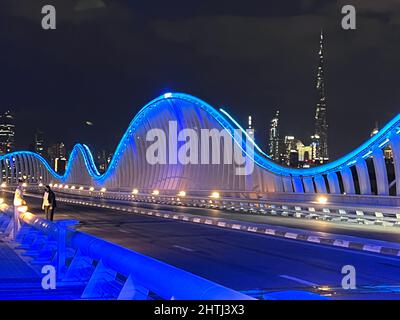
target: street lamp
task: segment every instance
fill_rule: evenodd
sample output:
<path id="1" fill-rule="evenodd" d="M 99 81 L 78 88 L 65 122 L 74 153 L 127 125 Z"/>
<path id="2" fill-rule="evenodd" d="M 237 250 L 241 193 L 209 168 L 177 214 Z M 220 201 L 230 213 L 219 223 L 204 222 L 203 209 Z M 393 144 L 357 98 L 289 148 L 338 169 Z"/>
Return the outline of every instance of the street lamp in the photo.
<path id="1" fill-rule="evenodd" d="M 178 194 L 178 196 L 183 197 L 187 196 L 186 195 L 186 192 L 184 191 L 180 191 Z"/>
<path id="2" fill-rule="evenodd" d="M 220 197 L 220 196 L 219 192 L 212 192 L 211 197 L 215 199 L 221 198 Z"/>
<path id="3" fill-rule="evenodd" d="M 317 198 L 317 202 L 320 204 L 326 204 L 328 202 L 328 198 L 324 196 L 320 196 Z"/>

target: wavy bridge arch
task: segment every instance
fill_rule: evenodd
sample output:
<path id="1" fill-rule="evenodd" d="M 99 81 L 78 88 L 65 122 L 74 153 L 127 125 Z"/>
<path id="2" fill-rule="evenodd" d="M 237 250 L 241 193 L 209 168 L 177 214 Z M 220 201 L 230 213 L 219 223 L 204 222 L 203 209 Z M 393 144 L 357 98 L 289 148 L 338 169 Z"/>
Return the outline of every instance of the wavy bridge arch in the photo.
<path id="1" fill-rule="evenodd" d="M 227 129 L 236 143 L 241 144 L 232 133 L 234 129 L 244 131 L 236 121 L 223 109 L 217 110 L 205 102 L 195 97 L 180 93 L 169 93 L 152 100 L 141 109 L 131 122 L 116 149 L 108 169 L 104 174 L 100 174 L 94 162 L 92 154 L 86 145 L 78 144 L 74 146 L 67 164 L 65 174 L 60 175 L 55 172 L 43 157 L 33 152 L 21 151 L 0 156 L 0 178 L 2 182 L 14 183 L 21 179 L 34 183 L 59 183 L 103 187 L 110 189 L 129 191 L 133 189 L 177 191 L 181 190 L 196 191 L 218 190 L 233 192 L 245 192 L 268 193 L 276 192 L 301 193 L 361 194 L 366 195 L 376 194 L 382 196 L 389 195 L 390 187 L 396 186 L 396 195 L 400 196 L 400 113 L 375 135 L 350 153 L 330 163 L 307 169 L 288 168 L 275 163 L 255 144 L 254 155 L 247 154 L 255 164 L 253 173 L 246 176 L 234 175 L 235 166 L 231 164 L 189 165 L 176 164 L 162 165 L 150 165 L 145 158 L 145 151 L 148 145 L 145 139 L 146 133 L 149 129 L 159 128 L 167 131 L 169 121 L 177 121 L 178 129 L 187 128 Z M 389 181 L 383 150 L 388 145 L 392 148 L 395 177 L 393 181 Z M 376 178 L 376 191 L 373 190 L 367 162 L 371 162 Z M 242 152 L 247 153 L 243 147 Z"/>

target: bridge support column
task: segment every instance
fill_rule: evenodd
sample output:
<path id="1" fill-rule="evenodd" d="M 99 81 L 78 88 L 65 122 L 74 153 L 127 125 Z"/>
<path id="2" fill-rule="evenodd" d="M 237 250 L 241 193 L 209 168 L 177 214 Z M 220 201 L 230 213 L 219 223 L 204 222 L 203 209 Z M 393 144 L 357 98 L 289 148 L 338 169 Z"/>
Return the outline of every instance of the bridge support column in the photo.
<path id="1" fill-rule="evenodd" d="M 9 181 L 9 161 L 6 157 L 4 160 L 5 170 L 5 176 L 6 182 L 8 185 Z"/>
<path id="2" fill-rule="evenodd" d="M 355 194 L 355 189 L 354 182 L 353 178 L 352 173 L 349 167 L 346 167 L 341 170 L 342 181 L 343 180 L 344 189 L 347 195 L 348 194 Z"/>
<path id="3" fill-rule="evenodd" d="M 311 177 L 303 177 L 303 181 L 306 194 L 307 193 L 315 193 L 314 185 Z"/>
<path id="4" fill-rule="evenodd" d="M 14 160 L 15 172 L 15 180 L 17 184 L 20 182 L 20 177 L 22 180 L 23 162 L 21 160 L 20 156 L 19 154 L 14 156 L 15 162 Z"/>
<path id="5" fill-rule="evenodd" d="M 400 134 L 394 134 L 391 138 L 390 146 L 391 146 L 393 157 L 395 171 L 396 187 L 396 195 L 400 197 Z"/>
<path id="6" fill-rule="evenodd" d="M 388 182 L 386 166 L 383 151 L 379 148 L 378 148 L 373 151 L 372 155 L 375 171 L 377 183 L 378 195 L 380 195 L 384 196 L 389 195 L 389 186 Z"/>
<path id="7" fill-rule="evenodd" d="M 29 169 L 28 174 L 30 178 L 29 179 L 30 182 L 33 183 L 35 182 L 36 177 L 34 171 L 34 164 L 33 159 L 34 159 L 30 154 L 28 157 L 27 155 L 27 160 Z"/>
<path id="8" fill-rule="evenodd" d="M 275 175 L 274 179 L 275 191 L 276 192 L 284 192 L 284 188 L 282 178 L 281 176 Z"/>
<path id="9" fill-rule="evenodd" d="M 24 181 L 28 183 L 29 181 L 29 167 L 28 163 L 27 156 L 23 154 L 22 153 L 20 158 L 21 162 L 21 179 L 22 177 Z"/>
<path id="10" fill-rule="evenodd" d="M 365 161 L 366 160 L 358 160 L 356 164 L 356 168 L 358 176 L 359 183 L 360 189 L 360 193 L 363 195 L 368 195 L 372 194 L 371 188 L 371 184 L 368 171 L 367 165 Z"/>
<path id="11" fill-rule="evenodd" d="M 292 177 L 292 181 L 294 188 L 294 192 L 299 193 L 304 193 L 304 188 L 302 182 L 301 177 L 295 176 Z"/>
<path id="12" fill-rule="evenodd" d="M 288 193 L 292 193 L 293 192 L 293 188 L 291 179 L 292 178 L 284 176 L 286 177 L 282 177 L 284 189 L 284 191 Z"/>
<path id="13" fill-rule="evenodd" d="M 317 193 L 327 193 L 327 190 L 324 178 L 322 175 L 318 175 L 320 176 L 315 176 L 314 179 L 317 191 Z"/>
<path id="14" fill-rule="evenodd" d="M 15 183 L 19 181 L 17 180 L 16 182 L 15 178 L 16 164 L 13 157 L 9 157 L 10 165 L 10 169 L 11 175 L 10 173 L 11 179 L 11 183 Z"/>
<path id="15" fill-rule="evenodd" d="M 331 195 L 332 194 L 341 194 L 341 192 L 338 177 L 336 173 L 334 172 L 330 172 L 327 176 L 328 181 Z"/>

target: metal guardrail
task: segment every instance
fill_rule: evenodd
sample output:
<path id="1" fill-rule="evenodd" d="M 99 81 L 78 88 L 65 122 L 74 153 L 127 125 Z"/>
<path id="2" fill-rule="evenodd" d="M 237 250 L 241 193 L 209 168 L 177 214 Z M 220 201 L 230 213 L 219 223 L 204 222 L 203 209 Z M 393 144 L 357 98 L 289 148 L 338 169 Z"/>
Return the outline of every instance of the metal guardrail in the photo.
<path id="1" fill-rule="evenodd" d="M 224 198 L 218 199 L 195 197 L 185 197 L 173 196 L 140 194 L 136 195 L 130 193 L 114 192 L 88 191 L 70 190 L 55 190 L 63 194 L 84 197 L 91 197 L 101 199 L 117 200 L 129 202 L 137 202 L 156 203 L 172 205 L 179 205 L 193 207 L 202 207 L 248 214 L 257 214 L 287 216 L 296 218 L 317 219 L 328 221 L 336 221 L 363 224 L 371 224 L 387 226 L 400 226 L 400 208 L 398 213 L 394 212 L 385 212 L 383 209 L 379 211 L 356 207 L 349 207 L 326 204 L 322 205 L 317 203 L 299 204 L 272 202 L 263 200 L 237 199 Z"/>
<path id="2" fill-rule="evenodd" d="M 85 233 L 68 228 L 76 221 L 66 221 L 53 222 L 40 218 L 29 212 L 20 214 L 21 227 L 13 238 L 20 243 L 19 248 L 25 250 L 27 255 L 34 257 L 32 264 L 51 264 L 56 266 L 58 280 L 64 282 L 78 281 L 85 282 L 86 286 L 82 294 L 83 299 L 142 299 L 213 300 L 247 300 L 253 298 L 160 261 L 125 248 Z M 12 232 L 14 225 L 12 208 L 3 209 L 3 213 L 0 217 L 0 231 L 8 235 Z"/>

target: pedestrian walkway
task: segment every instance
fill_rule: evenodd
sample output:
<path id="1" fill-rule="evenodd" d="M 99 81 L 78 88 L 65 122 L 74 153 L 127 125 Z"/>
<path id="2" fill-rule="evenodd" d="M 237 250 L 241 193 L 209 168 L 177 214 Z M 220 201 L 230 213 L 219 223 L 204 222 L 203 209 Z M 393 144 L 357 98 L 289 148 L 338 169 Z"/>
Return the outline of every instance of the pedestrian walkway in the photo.
<path id="1" fill-rule="evenodd" d="M 44 290 L 41 285 L 42 279 L 42 275 L 20 257 L 15 250 L 10 247 L 4 240 L 4 236 L 0 234 L 0 300 L 64 300 L 79 299 L 84 287 L 79 284 L 58 284 L 55 290 Z"/>

